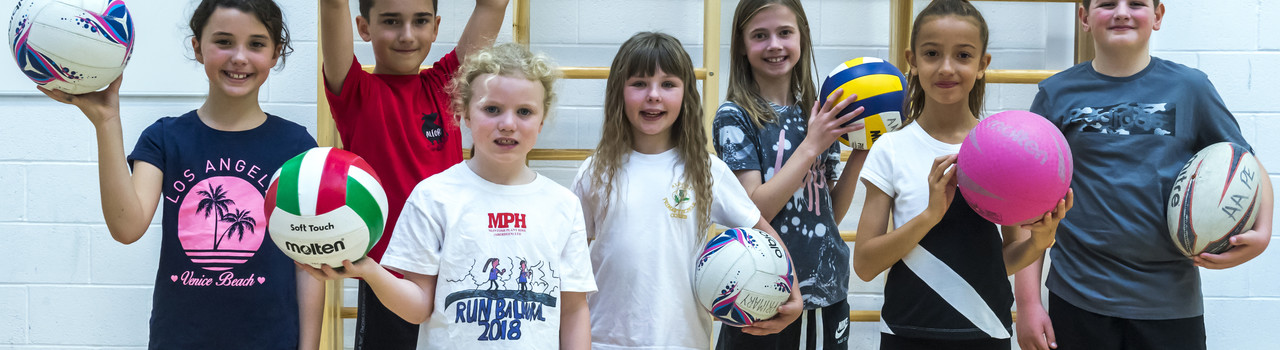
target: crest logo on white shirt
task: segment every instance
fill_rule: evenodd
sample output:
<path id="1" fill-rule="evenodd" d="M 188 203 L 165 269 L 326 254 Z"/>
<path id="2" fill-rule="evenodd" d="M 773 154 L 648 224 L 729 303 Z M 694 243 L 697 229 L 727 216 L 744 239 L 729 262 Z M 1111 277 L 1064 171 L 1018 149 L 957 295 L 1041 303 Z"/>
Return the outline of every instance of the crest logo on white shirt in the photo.
<path id="1" fill-rule="evenodd" d="M 686 219 L 688 212 L 692 210 L 694 203 L 694 195 L 693 191 L 688 189 L 683 182 L 677 182 L 672 185 L 673 191 L 669 197 L 664 198 L 664 203 L 671 212 L 670 217 L 678 219 Z"/>

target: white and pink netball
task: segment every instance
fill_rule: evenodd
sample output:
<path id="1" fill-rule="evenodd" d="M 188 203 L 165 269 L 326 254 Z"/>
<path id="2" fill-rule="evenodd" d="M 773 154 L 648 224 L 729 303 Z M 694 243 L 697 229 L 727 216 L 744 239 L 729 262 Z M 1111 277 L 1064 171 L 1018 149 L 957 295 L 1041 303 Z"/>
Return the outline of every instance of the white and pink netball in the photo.
<path id="1" fill-rule="evenodd" d="M 18 66 L 31 80 L 47 89 L 56 89 L 72 94 L 80 94 L 95 91 L 108 85 L 121 75 L 130 57 L 134 41 L 134 32 L 130 15 L 123 0 L 19 0 L 10 19 L 9 44 Z"/>
<path id="2" fill-rule="evenodd" d="M 707 243 L 696 262 L 694 274 L 694 294 L 701 306 L 726 325 L 740 327 L 773 317 L 777 312 L 777 308 L 787 300 L 793 287 L 792 265 L 780 243 L 764 232 L 751 228 L 734 228 L 718 234 Z"/>
<path id="3" fill-rule="evenodd" d="M 1070 149 L 1064 137 L 1057 127 L 1041 116 L 1027 111 L 1007 111 L 983 118 L 963 141 L 956 161 L 958 186 L 965 199 L 978 214 L 996 224 L 1013 226 L 1035 222 L 1045 213 L 1053 210 L 1059 200 L 1065 197 L 1071 181 L 1073 163 Z"/>
<path id="4" fill-rule="evenodd" d="M 364 257 L 381 236 L 388 214 L 388 200 L 378 178 L 369 165 L 359 156 L 343 150 L 326 147 L 316 147 L 285 162 L 273 176 L 264 202 L 270 236 L 279 249 L 292 259 L 318 268 L 323 264 L 341 268 L 343 260 L 355 261 Z"/>
<path id="5" fill-rule="evenodd" d="M 1206 147 L 1194 155 L 1182 169 L 1175 179 L 1167 207 L 1167 222 L 1173 243 L 1184 255 L 1195 256 L 1203 252 L 1218 254 L 1231 248 L 1229 238 L 1251 229 L 1258 215 L 1259 207 L 1256 202 L 1261 176 L 1257 161 L 1249 151 L 1238 145 L 1228 142 L 1221 142 Z"/>

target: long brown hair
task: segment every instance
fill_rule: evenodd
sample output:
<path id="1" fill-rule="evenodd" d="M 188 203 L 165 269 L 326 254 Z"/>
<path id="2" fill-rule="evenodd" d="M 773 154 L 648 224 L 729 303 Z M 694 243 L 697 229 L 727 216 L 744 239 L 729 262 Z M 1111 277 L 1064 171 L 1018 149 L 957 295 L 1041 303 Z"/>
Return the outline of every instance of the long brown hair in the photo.
<path id="1" fill-rule="evenodd" d="M 746 57 L 745 36 L 745 27 L 748 21 L 765 8 L 771 6 L 785 6 L 795 14 L 800 38 L 800 56 L 796 65 L 793 69 L 788 88 L 800 107 L 807 110 L 816 100 L 816 94 L 813 75 L 813 58 L 809 24 L 802 6 L 799 0 L 744 0 L 736 7 L 733 19 L 732 36 L 730 47 L 730 72 L 726 100 L 737 104 L 755 124 L 758 128 L 762 128 L 764 122 L 773 123 L 776 117 L 774 111 L 760 94 L 760 89 L 756 83 L 750 63 Z"/>
<path id="2" fill-rule="evenodd" d="M 618 170 L 623 164 L 625 159 L 634 149 L 633 127 L 626 115 L 623 91 L 627 80 L 632 77 L 646 77 L 654 75 L 657 69 L 680 78 L 684 86 L 680 112 L 671 128 L 671 135 L 677 154 L 684 163 L 683 179 L 685 186 L 694 192 L 694 205 L 700 238 L 710 225 L 711 187 L 710 155 L 706 150 L 707 139 L 703 129 L 703 114 L 692 61 L 678 39 L 666 34 L 653 32 L 642 32 L 634 35 L 622 44 L 611 65 L 605 91 L 603 134 L 592 158 L 588 195 L 604 205 L 603 215 L 607 215 L 609 203 L 615 188 Z"/>
<path id="3" fill-rule="evenodd" d="M 919 13 L 914 21 L 910 37 L 910 47 L 913 52 L 918 52 L 916 47 L 918 33 L 926 21 L 947 16 L 953 16 L 971 21 L 979 28 L 981 46 L 981 52 L 978 56 L 980 60 L 986 56 L 989 38 L 989 32 L 987 24 L 979 11 L 966 0 L 934 0 Z M 923 111 L 927 97 L 920 82 L 919 76 L 912 71 L 908 71 L 908 78 L 907 113 L 904 126 L 913 122 L 919 118 Z M 985 74 L 980 78 L 976 80 L 968 98 L 970 112 L 976 117 L 980 117 L 983 107 L 985 92 Z"/>

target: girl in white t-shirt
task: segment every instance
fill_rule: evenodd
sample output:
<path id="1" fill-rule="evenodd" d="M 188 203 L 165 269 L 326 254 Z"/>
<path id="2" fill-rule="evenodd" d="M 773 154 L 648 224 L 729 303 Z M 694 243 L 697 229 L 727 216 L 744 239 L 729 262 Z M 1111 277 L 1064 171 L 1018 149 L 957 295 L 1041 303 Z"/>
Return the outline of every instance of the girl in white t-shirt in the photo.
<path id="1" fill-rule="evenodd" d="M 907 127 L 881 137 L 870 151 L 860 175 L 867 191 L 853 256 L 853 269 L 861 279 L 868 282 L 887 269 L 882 313 L 880 349 L 1010 349 L 1012 295 L 1007 276 L 1036 260 L 1053 241 L 1057 224 L 1072 204 L 1071 193 L 1035 224 L 1000 228 L 977 214 L 957 191 L 954 163 L 962 141 L 977 124 L 982 107 L 985 70 L 992 56 L 986 52 L 989 31 L 980 13 L 970 3 L 960 0 L 935 0 L 917 16 L 906 55 L 909 68 Z M 891 213 L 894 226 L 886 232 Z"/>
<path id="2" fill-rule="evenodd" d="M 666 34 L 648 32 L 636 34 L 622 45 L 612 64 L 605 94 L 603 135 L 593 157 L 584 162 L 571 189 L 582 199 L 588 236 L 594 239 L 589 250 L 600 290 L 590 296 L 593 349 L 708 349 L 711 331 L 711 317 L 695 301 L 692 285 L 694 264 L 712 222 L 731 227 L 756 227 L 778 238 L 725 164 L 707 153 L 701 106 L 692 63 L 677 39 Z M 796 318 L 802 307 L 797 287 L 775 317 L 752 325 L 755 332 L 774 333 Z"/>
<path id="3" fill-rule="evenodd" d="M 339 274 L 329 267 L 309 270 L 319 278 L 362 277 L 390 310 L 411 323 L 424 324 L 418 339 L 418 349 L 589 349 L 591 340 L 586 293 L 596 290 L 588 258 L 584 222 L 579 201 L 569 190 L 534 172 L 526 164 L 527 156 L 537 140 L 553 97 L 552 86 L 559 72 L 546 56 L 533 54 L 517 44 L 503 44 L 469 55 L 449 86 L 453 109 L 471 132 L 474 146 L 471 158 L 419 183 L 409 196 L 381 264 L 404 274 L 405 279 L 398 279 L 370 259 L 342 262 L 346 272 Z"/>

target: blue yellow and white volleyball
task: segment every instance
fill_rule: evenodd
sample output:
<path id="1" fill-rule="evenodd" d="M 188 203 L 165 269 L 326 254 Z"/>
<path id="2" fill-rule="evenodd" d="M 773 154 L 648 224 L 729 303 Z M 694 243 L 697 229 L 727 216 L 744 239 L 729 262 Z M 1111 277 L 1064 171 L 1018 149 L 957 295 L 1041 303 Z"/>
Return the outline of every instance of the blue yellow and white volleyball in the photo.
<path id="1" fill-rule="evenodd" d="M 106 86 L 120 76 L 131 55 L 134 39 L 131 17 L 123 0 L 19 0 L 10 19 L 9 42 L 17 64 L 28 78 L 47 89 L 56 89 L 72 94 L 80 94 L 94 91 Z"/>
<path id="2" fill-rule="evenodd" d="M 833 99 L 838 102 L 856 93 L 857 100 L 846 107 L 839 115 L 843 115 L 861 107 L 865 108 L 861 115 L 851 123 L 861 123 L 865 126 L 863 130 L 844 135 L 839 139 L 842 143 L 855 149 L 869 149 L 878 138 L 885 133 L 898 130 L 904 125 L 903 120 L 906 80 L 897 67 L 881 59 L 870 57 L 860 57 L 842 63 L 832 70 L 822 84 L 820 94 L 820 104 L 825 104 L 828 99 Z M 841 96 L 830 96 L 838 89 L 843 89 Z"/>
<path id="3" fill-rule="evenodd" d="M 388 213 L 388 200 L 379 180 L 370 166 L 360 157 L 347 151 L 326 147 L 316 147 L 285 162 L 272 178 L 265 201 L 269 233 L 276 245 L 291 259 L 316 267 L 325 264 L 341 268 L 343 260 L 355 261 L 363 257 L 381 237 Z"/>

